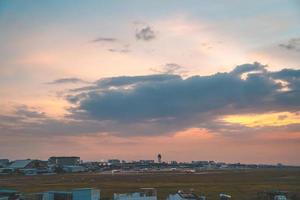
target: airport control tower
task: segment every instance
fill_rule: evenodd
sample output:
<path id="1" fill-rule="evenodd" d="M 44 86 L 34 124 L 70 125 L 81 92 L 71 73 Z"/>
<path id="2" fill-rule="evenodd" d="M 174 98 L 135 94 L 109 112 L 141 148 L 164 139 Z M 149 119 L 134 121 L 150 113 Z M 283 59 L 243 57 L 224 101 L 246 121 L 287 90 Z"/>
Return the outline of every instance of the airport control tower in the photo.
<path id="1" fill-rule="evenodd" d="M 162 157 L 160 153 L 159 153 L 157 157 L 158 161 L 158 163 L 162 163 L 161 162 Z"/>

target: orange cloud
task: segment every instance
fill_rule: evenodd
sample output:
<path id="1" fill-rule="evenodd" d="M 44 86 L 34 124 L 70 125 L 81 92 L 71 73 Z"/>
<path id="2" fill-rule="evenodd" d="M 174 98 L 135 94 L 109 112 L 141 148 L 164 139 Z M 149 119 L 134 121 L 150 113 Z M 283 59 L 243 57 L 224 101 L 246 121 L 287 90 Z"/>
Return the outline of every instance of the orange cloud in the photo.
<path id="1" fill-rule="evenodd" d="M 279 112 L 275 113 L 257 114 L 236 115 L 231 115 L 225 116 L 222 120 L 229 123 L 238 124 L 243 125 L 249 127 L 254 127 L 273 126 L 277 127 L 280 126 L 284 126 L 294 124 L 299 124 L 300 122 L 300 115 L 294 114 L 296 113 L 286 112 Z"/>

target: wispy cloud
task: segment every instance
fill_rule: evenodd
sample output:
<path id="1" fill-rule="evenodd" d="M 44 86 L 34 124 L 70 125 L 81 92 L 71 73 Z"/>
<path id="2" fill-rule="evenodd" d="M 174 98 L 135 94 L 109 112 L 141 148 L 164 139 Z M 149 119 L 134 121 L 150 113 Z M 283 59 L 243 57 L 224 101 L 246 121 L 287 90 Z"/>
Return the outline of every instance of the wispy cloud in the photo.
<path id="1" fill-rule="evenodd" d="M 47 83 L 48 84 L 68 84 L 72 83 L 70 84 L 83 83 L 88 83 L 88 81 L 83 80 L 79 78 L 72 77 L 70 78 L 65 78 L 57 79 Z"/>
<path id="2" fill-rule="evenodd" d="M 94 42 L 115 42 L 119 41 L 115 38 L 109 37 L 99 37 L 91 41 Z"/>
<path id="3" fill-rule="evenodd" d="M 130 45 L 129 44 L 125 44 L 127 45 L 123 45 L 122 47 L 116 48 L 118 47 L 114 48 L 112 48 L 106 49 L 110 52 L 117 53 L 128 53 L 132 50 L 130 50 Z"/>

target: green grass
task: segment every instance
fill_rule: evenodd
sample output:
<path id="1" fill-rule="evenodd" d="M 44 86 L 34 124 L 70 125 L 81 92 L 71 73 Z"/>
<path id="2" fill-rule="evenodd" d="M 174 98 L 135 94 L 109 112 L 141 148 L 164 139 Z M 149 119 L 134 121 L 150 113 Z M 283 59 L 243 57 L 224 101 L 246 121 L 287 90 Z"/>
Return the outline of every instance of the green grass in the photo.
<path id="1" fill-rule="evenodd" d="M 142 174 L 129 174 L 125 175 L 121 174 L 102 174 L 92 173 L 70 174 L 66 174 L 47 176 L 0 176 L 0 187 L 17 189 L 22 192 L 40 192 L 50 190 L 62 190 L 83 187 L 92 187 L 101 189 L 101 197 L 107 197 L 112 198 L 113 192 L 120 193 L 135 191 L 142 187 L 153 187 L 157 188 L 159 199 L 165 199 L 169 193 L 174 193 L 179 189 L 188 190 L 193 188 L 196 193 L 203 194 L 210 199 L 217 199 L 218 194 L 224 192 L 232 195 L 235 200 L 246 200 L 255 199 L 257 193 L 265 190 L 274 189 L 286 190 L 293 192 L 300 192 L 300 169 L 259 169 L 257 170 L 244 170 L 210 171 L 206 174 L 186 174 L 164 173 Z"/>

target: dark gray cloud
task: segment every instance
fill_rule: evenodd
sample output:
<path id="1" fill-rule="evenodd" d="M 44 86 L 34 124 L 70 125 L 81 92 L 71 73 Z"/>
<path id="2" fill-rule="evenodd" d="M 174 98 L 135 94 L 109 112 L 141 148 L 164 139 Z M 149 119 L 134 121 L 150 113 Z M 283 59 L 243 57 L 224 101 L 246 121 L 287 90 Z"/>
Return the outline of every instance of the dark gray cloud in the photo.
<path id="1" fill-rule="evenodd" d="M 113 134 L 126 136 L 135 135 L 156 135 L 172 133 L 192 127 L 206 128 L 211 131 L 229 135 L 246 134 L 269 129 L 265 127 L 250 128 L 237 124 L 231 124 L 222 120 L 223 115 L 275 112 L 287 111 L 299 113 L 300 107 L 300 70 L 286 69 L 270 72 L 267 67 L 258 63 L 241 65 L 226 73 L 218 73 L 208 76 L 193 76 L 185 79 L 178 75 L 170 74 L 162 74 L 139 76 L 125 76 L 106 78 L 101 79 L 84 87 L 71 89 L 66 95 L 66 99 L 73 105 L 68 109 L 69 113 L 63 120 L 50 118 L 35 109 L 26 107 L 19 107 L 13 116 L 0 116 L 1 121 L 0 126 L 2 134 L 19 133 L 25 134 L 64 135 L 90 134 L 103 132 Z M 271 127 L 279 131 L 300 131 L 300 125 L 295 124 L 283 127 Z M 289 90 L 281 90 L 286 86 Z M 281 120 L 286 116 L 280 116 Z M 285 85 L 281 84 L 283 80 Z"/>
<path id="2" fill-rule="evenodd" d="M 286 81 L 286 83 L 291 90 L 299 90 L 300 86 L 300 70 L 290 69 L 283 69 L 283 70 L 276 72 L 271 73 L 271 76 L 277 79 L 279 79 L 285 81 Z"/>
<path id="3" fill-rule="evenodd" d="M 300 52 L 300 38 L 294 38 L 290 39 L 287 43 L 281 44 L 278 46 L 287 50 L 291 50 Z"/>
<path id="4" fill-rule="evenodd" d="M 152 40 L 156 38 L 156 34 L 153 29 L 149 26 L 145 26 L 147 27 L 144 27 L 140 29 L 136 29 L 136 33 L 135 36 L 137 40 L 141 40 L 148 41 Z"/>
<path id="5" fill-rule="evenodd" d="M 131 84 L 136 84 L 151 83 L 169 81 L 175 79 L 180 79 L 181 77 L 177 75 L 161 74 L 159 74 L 157 75 L 136 76 L 122 76 L 118 77 L 104 78 L 97 81 L 96 82 L 96 86 L 97 84 L 98 88 L 105 88 L 113 86 L 115 87 L 133 85 Z"/>
<path id="6" fill-rule="evenodd" d="M 94 42 L 115 42 L 119 41 L 115 38 L 107 37 L 99 37 L 91 41 Z"/>
<path id="7" fill-rule="evenodd" d="M 86 81 L 78 78 L 72 77 L 70 78 L 65 78 L 57 79 L 53 81 L 46 83 L 49 84 L 62 84 L 77 83 L 89 83 Z"/>
<path id="8" fill-rule="evenodd" d="M 261 73 L 267 72 L 265 68 L 267 67 L 264 65 L 262 65 L 258 63 L 253 63 L 255 64 L 246 64 L 235 67 L 236 68 L 231 71 L 231 74 L 239 76 L 245 73 L 251 72 L 255 72 L 258 71 L 263 72 Z"/>
<path id="9" fill-rule="evenodd" d="M 19 116 L 31 118 L 42 118 L 46 117 L 46 116 L 44 112 L 37 111 L 39 110 L 35 108 L 31 108 L 25 105 L 20 105 L 22 106 L 18 106 L 16 107 L 16 111 L 15 113 Z"/>
<path id="10" fill-rule="evenodd" d="M 294 112 L 300 110 L 300 94 L 299 87 L 293 83 L 299 81 L 298 74 L 300 70 L 292 70 L 292 72 L 287 69 L 275 72 L 271 72 L 267 71 L 266 67 L 258 63 L 237 66 L 235 69 L 227 73 L 219 73 L 209 76 L 194 76 L 184 79 L 177 75 L 165 74 L 144 76 L 120 77 L 101 79 L 94 84 L 94 88 L 73 95 L 69 93 L 69 97 L 74 98 L 71 102 L 77 105 L 70 110 L 72 118 L 116 122 L 118 127 L 122 127 L 123 132 L 140 133 L 158 133 L 167 132 L 190 127 L 204 127 L 209 129 L 220 130 L 229 125 L 219 121 L 219 118 L 223 115 L 249 113 L 258 113 L 282 111 L 289 111 Z M 282 91 L 283 85 L 277 82 L 283 79 L 291 85 L 288 91 Z M 132 129 L 128 129 L 123 127 L 132 127 Z M 241 77 L 246 73 L 246 78 Z"/>

